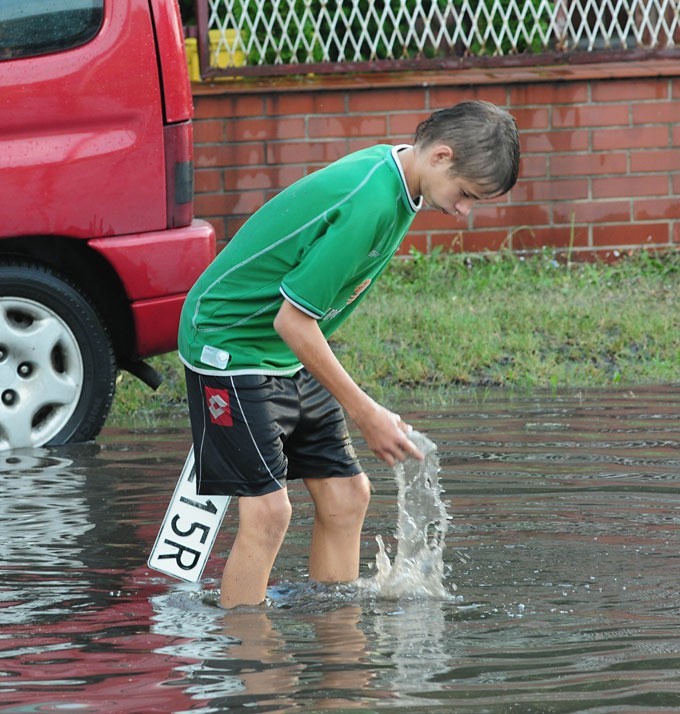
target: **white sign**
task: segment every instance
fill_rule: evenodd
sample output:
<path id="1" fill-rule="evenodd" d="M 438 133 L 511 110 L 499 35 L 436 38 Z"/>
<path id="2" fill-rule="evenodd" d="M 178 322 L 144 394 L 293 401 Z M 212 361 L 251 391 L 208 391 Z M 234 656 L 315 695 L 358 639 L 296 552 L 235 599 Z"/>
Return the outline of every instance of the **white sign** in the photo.
<path id="1" fill-rule="evenodd" d="M 191 448 L 179 478 L 148 562 L 149 567 L 178 579 L 190 582 L 199 582 L 230 500 L 231 496 L 201 496 L 196 493 L 196 479 L 193 448 Z"/>

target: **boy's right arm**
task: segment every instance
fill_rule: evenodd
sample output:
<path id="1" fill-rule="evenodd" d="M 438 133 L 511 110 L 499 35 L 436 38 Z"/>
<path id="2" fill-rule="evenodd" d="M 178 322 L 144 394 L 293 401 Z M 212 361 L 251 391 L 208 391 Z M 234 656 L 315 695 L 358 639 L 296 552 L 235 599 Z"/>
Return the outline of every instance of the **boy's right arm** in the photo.
<path id="1" fill-rule="evenodd" d="M 274 328 L 313 376 L 333 394 L 363 434 L 370 449 L 390 466 L 411 456 L 422 460 L 423 456 L 406 434 L 411 429 L 400 417 L 377 403 L 358 386 L 346 371 L 330 348 L 315 319 L 305 314 L 285 299 L 274 321 Z"/>

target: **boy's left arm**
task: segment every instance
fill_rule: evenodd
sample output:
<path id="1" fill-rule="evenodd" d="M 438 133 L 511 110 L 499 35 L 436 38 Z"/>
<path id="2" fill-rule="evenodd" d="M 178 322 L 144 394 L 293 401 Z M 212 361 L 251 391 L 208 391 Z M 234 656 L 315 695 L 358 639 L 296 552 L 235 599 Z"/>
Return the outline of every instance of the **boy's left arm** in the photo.
<path id="1" fill-rule="evenodd" d="M 377 403 L 356 384 L 333 353 L 315 319 L 307 315 L 285 299 L 274 321 L 274 328 L 302 363 L 317 380 L 331 392 L 355 423 L 362 433 L 370 449 L 380 458 L 392 466 L 398 461 L 402 461 L 410 455 L 421 460 L 423 456 L 407 436 L 410 427 L 402 421 L 400 417 Z"/>

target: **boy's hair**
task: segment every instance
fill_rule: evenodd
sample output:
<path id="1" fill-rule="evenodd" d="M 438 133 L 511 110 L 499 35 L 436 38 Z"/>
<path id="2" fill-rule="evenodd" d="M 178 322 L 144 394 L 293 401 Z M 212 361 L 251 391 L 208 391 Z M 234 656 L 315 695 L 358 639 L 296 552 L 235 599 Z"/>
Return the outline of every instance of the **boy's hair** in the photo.
<path id="1" fill-rule="evenodd" d="M 520 152 L 518 132 L 515 120 L 509 113 L 488 102 L 473 100 L 462 102 L 450 108 L 437 111 L 417 126 L 415 137 L 415 144 L 423 148 L 434 143 L 447 144 L 454 153 L 451 172 L 475 183 L 483 189 L 486 197 L 498 196 L 508 192 L 515 184 L 518 176 Z"/>

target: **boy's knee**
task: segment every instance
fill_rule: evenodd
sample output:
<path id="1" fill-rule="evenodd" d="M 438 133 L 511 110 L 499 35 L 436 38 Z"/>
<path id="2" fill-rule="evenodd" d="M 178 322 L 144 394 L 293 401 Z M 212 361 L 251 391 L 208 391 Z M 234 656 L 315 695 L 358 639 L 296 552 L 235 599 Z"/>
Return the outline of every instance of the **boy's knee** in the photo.
<path id="1" fill-rule="evenodd" d="M 355 501 L 357 509 L 359 509 L 364 515 L 369 505 L 371 494 L 369 479 L 362 473 L 352 479 L 353 497 L 354 495 L 353 501 Z"/>
<path id="2" fill-rule="evenodd" d="M 244 527 L 264 538 L 278 538 L 285 534 L 291 519 L 292 507 L 285 491 L 279 491 L 264 496 L 246 497 L 240 497 L 239 504 L 240 527 Z"/>
<path id="3" fill-rule="evenodd" d="M 366 475 L 362 473 L 348 479 L 335 479 L 328 483 L 329 488 L 324 490 L 323 499 L 315 499 L 317 514 L 320 518 L 332 518 L 335 522 L 344 521 L 363 521 L 370 499 L 370 484 Z"/>

